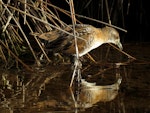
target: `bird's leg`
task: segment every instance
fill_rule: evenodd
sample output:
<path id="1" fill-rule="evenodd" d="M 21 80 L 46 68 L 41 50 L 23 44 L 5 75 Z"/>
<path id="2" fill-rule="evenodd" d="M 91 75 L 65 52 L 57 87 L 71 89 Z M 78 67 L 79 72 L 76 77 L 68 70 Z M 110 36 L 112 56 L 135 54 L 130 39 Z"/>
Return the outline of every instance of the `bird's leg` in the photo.
<path id="1" fill-rule="evenodd" d="M 75 58 L 74 62 L 74 66 L 77 66 L 77 69 L 81 69 L 82 68 L 82 64 L 80 60 L 80 59 Z"/>
<path id="2" fill-rule="evenodd" d="M 82 63 L 80 59 L 77 59 L 77 57 L 73 55 L 72 56 L 71 54 L 70 61 L 72 65 L 72 69 L 74 70 L 76 66 L 76 69 L 81 69 L 82 67 Z"/>
<path id="3" fill-rule="evenodd" d="M 79 58 L 78 60 L 76 56 L 74 56 L 74 66 L 73 64 L 74 68 L 74 69 L 71 81 L 70 86 L 71 87 L 73 83 L 75 75 L 77 77 L 76 80 L 79 86 L 81 79 L 81 72 L 82 64 Z"/>

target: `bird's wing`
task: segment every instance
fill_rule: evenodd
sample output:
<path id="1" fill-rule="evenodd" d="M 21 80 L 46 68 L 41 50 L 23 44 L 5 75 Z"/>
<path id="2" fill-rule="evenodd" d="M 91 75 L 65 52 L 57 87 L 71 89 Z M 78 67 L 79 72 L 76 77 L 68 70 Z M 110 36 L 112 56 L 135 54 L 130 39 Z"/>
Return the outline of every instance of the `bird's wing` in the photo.
<path id="1" fill-rule="evenodd" d="M 66 33 L 62 31 L 57 30 L 53 30 L 53 31 L 41 34 L 41 35 L 38 36 L 42 39 L 44 39 L 48 41 L 48 42 L 46 46 L 46 49 L 49 49 L 55 52 L 61 52 L 61 51 L 66 53 L 75 54 L 75 43 L 74 38 L 73 36 Z M 77 37 L 77 42 L 79 51 L 81 51 L 92 41 L 94 36 L 93 36 L 95 32 L 94 31 L 95 28 L 93 26 L 89 25 L 81 24 L 77 24 L 75 27 L 76 34 L 78 38 Z M 63 29 L 67 32 L 71 34 L 73 34 L 73 32 L 72 25 L 69 26 Z"/>
<path id="2" fill-rule="evenodd" d="M 76 32 L 78 37 L 79 37 L 81 38 L 77 38 L 78 49 L 80 52 L 84 50 L 86 47 L 90 45 L 90 44 L 93 40 L 95 32 L 94 33 L 95 28 L 94 27 L 90 25 L 87 25 L 83 24 L 85 25 L 79 24 L 78 23 L 75 27 Z M 75 53 L 75 41 L 73 36 L 70 37 L 69 35 L 64 39 L 66 39 L 65 41 L 66 45 L 64 49 L 66 53 L 76 54 Z"/>
<path id="3" fill-rule="evenodd" d="M 60 32 L 57 30 L 52 30 L 52 31 L 44 33 L 37 35 L 38 37 L 47 41 L 51 42 L 55 40 L 60 36 Z"/>

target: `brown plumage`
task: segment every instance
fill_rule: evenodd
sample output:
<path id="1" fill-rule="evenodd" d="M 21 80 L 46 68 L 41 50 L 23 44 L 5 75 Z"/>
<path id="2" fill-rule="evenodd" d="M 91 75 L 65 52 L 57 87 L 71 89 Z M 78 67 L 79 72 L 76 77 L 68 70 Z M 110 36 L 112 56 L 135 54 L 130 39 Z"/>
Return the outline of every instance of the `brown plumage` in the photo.
<path id="1" fill-rule="evenodd" d="M 122 45 L 120 41 L 119 33 L 114 28 L 110 27 L 96 28 L 90 25 L 81 24 L 77 24 L 75 27 L 76 35 L 77 35 L 77 39 L 79 54 L 80 57 L 86 54 L 92 50 L 100 46 L 105 43 L 112 43 L 116 45 L 121 49 L 122 49 Z M 47 50 L 52 51 L 57 53 L 57 52 L 61 53 L 65 53 L 73 55 L 76 53 L 75 49 L 75 45 L 74 38 L 73 36 L 66 33 L 62 31 L 57 30 L 53 30 L 53 31 L 48 32 L 38 35 L 39 38 L 43 39 L 48 41 L 49 42 L 45 45 Z M 72 34 L 73 34 L 73 31 L 72 26 L 69 26 L 63 29 L 64 30 Z"/>

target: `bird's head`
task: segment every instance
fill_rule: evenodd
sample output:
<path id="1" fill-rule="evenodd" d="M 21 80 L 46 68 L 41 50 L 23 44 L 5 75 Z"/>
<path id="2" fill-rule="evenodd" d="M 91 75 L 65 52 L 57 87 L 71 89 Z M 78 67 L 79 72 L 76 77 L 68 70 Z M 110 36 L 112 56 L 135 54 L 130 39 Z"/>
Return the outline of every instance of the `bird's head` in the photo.
<path id="1" fill-rule="evenodd" d="M 122 45 L 120 41 L 120 37 L 118 31 L 115 29 L 111 27 L 106 26 L 106 27 L 103 28 L 104 33 L 107 38 L 107 43 L 112 43 L 116 45 L 122 50 L 123 49 Z"/>

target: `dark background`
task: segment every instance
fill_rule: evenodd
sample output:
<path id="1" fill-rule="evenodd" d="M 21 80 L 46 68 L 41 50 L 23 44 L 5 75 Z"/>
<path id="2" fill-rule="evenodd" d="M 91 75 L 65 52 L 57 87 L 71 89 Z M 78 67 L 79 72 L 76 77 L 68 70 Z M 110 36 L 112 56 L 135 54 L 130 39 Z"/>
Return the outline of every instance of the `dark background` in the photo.
<path id="1" fill-rule="evenodd" d="M 150 42 L 149 34 L 150 24 L 149 20 L 150 20 L 149 8 L 148 1 L 144 0 L 107 0 L 109 13 L 110 14 L 111 24 L 112 24 L 125 29 L 129 32 L 125 33 L 125 32 L 119 30 L 121 37 L 121 41 L 124 43 L 137 43 Z M 99 20 L 106 22 L 108 22 L 108 17 L 106 9 L 106 0 L 74 0 L 74 2 L 75 12 L 78 14 L 93 18 Z M 65 2 L 60 2 L 60 0 L 51 0 L 50 2 L 55 5 L 67 10 L 70 10 L 69 5 Z M 100 27 L 104 26 L 104 25 L 82 18 L 76 18 L 85 24 L 90 24 L 95 26 L 96 27 Z M 59 15 L 62 20 L 68 24 L 71 24 L 71 19 L 65 15 L 59 12 Z"/>

